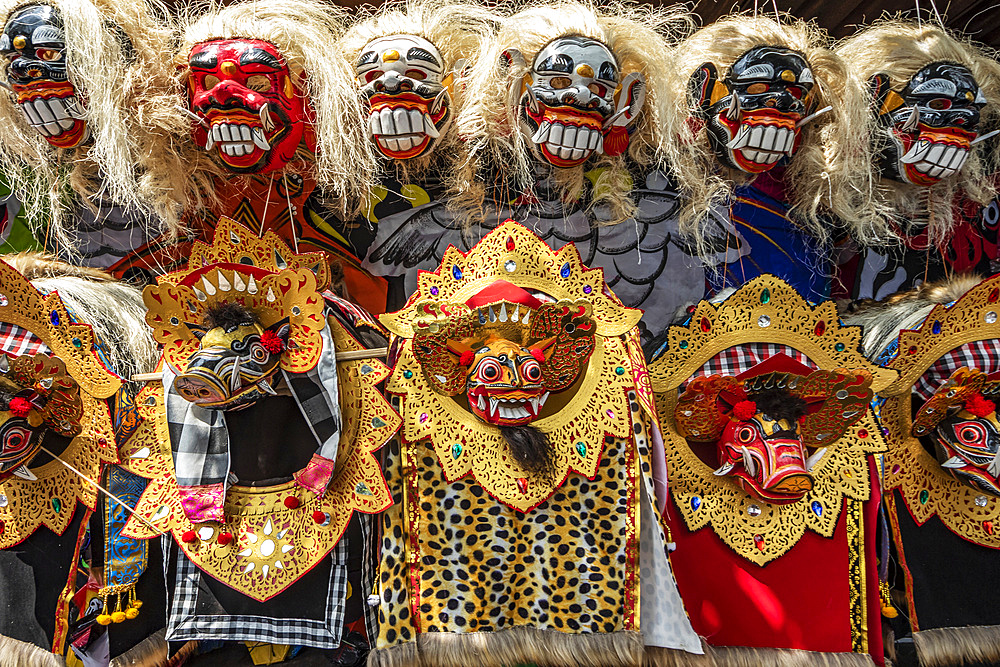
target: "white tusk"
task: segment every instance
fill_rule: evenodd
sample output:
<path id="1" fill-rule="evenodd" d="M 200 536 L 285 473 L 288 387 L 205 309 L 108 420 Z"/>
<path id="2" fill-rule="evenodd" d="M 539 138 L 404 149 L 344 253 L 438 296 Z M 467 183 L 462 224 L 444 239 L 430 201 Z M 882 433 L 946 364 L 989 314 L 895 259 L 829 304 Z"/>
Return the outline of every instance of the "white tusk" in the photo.
<path id="1" fill-rule="evenodd" d="M 940 464 L 944 468 L 961 468 L 968 464 L 967 462 L 958 457 L 952 457 Z"/>
<path id="2" fill-rule="evenodd" d="M 268 151 L 271 147 L 265 137 L 264 132 L 261 128 L 253 128 L 251 135 L 254 144 L 264 151 Z"/>
<path id="3" fill-rule="evenodd" d="M 985 140 L 990 138 L 1000 133 L 1000 129 L 998 129 L 978 137 L 971 142 L 970 145 L 974 145 Z"/>
<path id="4" fill-rule="evenodd" d="M 740 107 L 738 95 L 732 94 L 731 102 L 725 113 L 728 119 L 735 121 L 739 121 L 740 111 Z"/>
<path id="5" fill-rule="evenodd" d="M 829 112 L 833 110 L 833 106 L 826 106 L 807 116 L 800 120 L 796 124 L 796 128 L 800 128 L 809 122 L 820 116 Z"/>
<path id="6" fill-rule="evenodd" d="M 813 468 L 820 460 L 827 449 L 825 446 L 816 450 L 806 461 L 804 466 L 807 471 L 811 472 Z"/>
<path id="7" fill-rule="evenodd" d="M 752 457 L 746 447 L 742 445 L 741 449 L 744 465 L 747 471 L 750 476 L 755 476 L 756 472 L 756 465 Z"/>
<path id="8" fill-rule="evenodd" d="M 623 107 L 625 108 L 620 109 L 607 119 L 604 122 L 602 126 L 602 130 L 605 130 L 611 126 L 617 120 L 627 113 L 630 109 L 630 106 Z"/>
<path id="9" fill-rule="evenodd" d="M 444 102 L 448 95 L 447 89 L 445 88 L 440 91 L 433 101 L 430 108 L 430 114 L 437 114 L 440 110 L 444 103 Z"/>
<path id="10" fill-rule="evenodd" d="M 30 471 L 26 465 L 22 465 L 15 469 L 12 474 L 20 478 L 24 479 L 28 481 L 34 481 L 38 478 Z"/>
<path id="11" fill-rule="evenodd" d="M 424 126 L 424 132 L 430 137 L 435 139 L 439 138 L 440 134 L 438 130 L 434 124 L 429 114 L 423 114 Z"/>
<path id="12" fill-rule="evenodd" d="M 259 114 L 261 122 L 265 132 L 271 132 L 275 126 L 266 102 L 261 108 Z"/>
<path id="13" fill-rule="evenodd" d="M 210 129 L 210 126 L 206 120 L 197 114 L 186 108 L 178 106 L 177 109 L 197 122 L 203 126 L 206 130 Z"/>
<path id="14" fill-rule="evenodd" d="M 719 468 L 712 473 L 717 476 L 722 476 L 727 475 L 733 468 L 735 464 L 731 462 L 727 462 Z"/>
<path id="15" fill-rule="evenodd" d="M 920 114 L 918 107 L 913 107 L 912 111 L 910 115 L 901 127 L 901 131 L 906 132 L 910 132 L 918 128 Z"/>

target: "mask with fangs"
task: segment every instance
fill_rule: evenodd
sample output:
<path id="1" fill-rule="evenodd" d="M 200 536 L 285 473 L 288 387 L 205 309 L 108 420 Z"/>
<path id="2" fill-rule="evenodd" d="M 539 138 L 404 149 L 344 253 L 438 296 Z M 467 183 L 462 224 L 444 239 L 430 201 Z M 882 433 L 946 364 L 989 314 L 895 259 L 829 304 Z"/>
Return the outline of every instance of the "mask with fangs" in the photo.
<path id="1" fill-rule="evenodd" d="M 83 101 L 69 77 L 65 55 L 66 44 L 63 24 L 58 11 L 50 5 L 40 4 L 22 8 L 11 14 L 0 37 L 0 52 L 8 61 L 7 81 L 26 120 L 54 148 L 74 148 L 87 140 L 89 133 L 82 108 Z"/>
<path id="2" fill-rule="evenodd" d="M 874 74 L 870 82 L 879 121 L 887 136 L 880 158 L 882 172 L 891 179 L 926 188 L 956 174 L 962 169 L 970 153 L 972 144 L 977 138 L 981 111 L 987 102 L 986 96 L 969 69 L 961 64 L 946 62 L 933 62 L 918 70 L 899 93 L 891 89 L 889 76 L 882 73 Z"/>
<path id="3" fill-rule="evenodd" d="M 720 160 L 728 166 L 752 174 L 768 171 L 784 157 L 792 157 L 798 148 L 802 121 L 812 112 L 815 81 L 809 65 L 801 53 L 785 48 L 759 45 L 743 53 L 720 81 L 715 65 L 710 62 L 704 63 L 689 79 L 689 92 L 695 107 L 695 115 L 706 123 L 712 148 Z"/>
<path id="4" fill-rule="evenodd" d="M 189 55 L 188 93 L 191 110 L 205 122 L 193 127 L 195 140 L 207 150 L 217 149 L 219 158 L 232 171 L 238 173 L 266 173 L 283 168 L 292 162 L 303 140 L 311 153 L 315 151 L 308 103 L 282 55 L 272 43 L 256 39 L 226 39 L 195 44 Z"/>
<path id="5" fill-rule="evenodd" d="M 365 45 L 355 67 L 358 82 L 369 107 L 369 132 L 380 152 L 390 159 L 405 160 L 427 155 L 437 144 L 452 120 L 452 97 L 451 90 L 454 74 L 446 71 L 446 64 L 440 51 L 429 40 L 413 35 L 392 35 L 373 40 Z M 463 64 L 460 60 L 456 65 L 459 70 Z"/>
<path id="6" fill-rule="evenodd" d="M 595 39 L 577 36 L 566 36 L 555 39 L 542 48 L 534 58 L 527 83 L 523 84 L 518 113 L 520 127 L 537 157 L 554 166 L 564 168 L 578 166 L 595 154 L 622 155 L 627 148 L 631 129 L 645 101 L 645 79 L 642 73 L 634 72 L 623 77 L 616 57 L 606 45 Z M 504 55 L 512 63 L 523 64 L 523 55 L 510 48 Z"/>

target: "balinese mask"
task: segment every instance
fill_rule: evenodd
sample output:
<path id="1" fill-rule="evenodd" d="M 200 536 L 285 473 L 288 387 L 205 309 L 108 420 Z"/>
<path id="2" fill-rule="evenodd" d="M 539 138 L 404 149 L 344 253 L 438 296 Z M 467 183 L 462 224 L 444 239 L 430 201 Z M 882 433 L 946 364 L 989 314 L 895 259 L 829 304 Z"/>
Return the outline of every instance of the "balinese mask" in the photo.
<path id="1" fill-rule="evenodd" d="M 8 62 L 7 80 L 18 104 L 31 126 L 56 148 L 73 148 L 84 142 L 89 134 L 84 118 L 83 103 L 68 75 L 65 53 L 65 38 L 61 20 L 57 10 L 50 5 L 38 4 L 19 9 L 11 15 L 0 38 L 0 51 Z"/>
<path id="2" fill-rule="evenodd" d="M 721 81 L 714 63 L 704 63 L 690 78 L 689 91 L 695 106 L 695 115 L 707 124 L 708 136 L 713 150 L 722 163 L 730 167 L 754 174 L 768 171 L 785 156 L 791 157 L 798 148 L 801 125 L 813 109 L 813 93 L 815 82 L 809 65 L 801 54 L 786 48 L 759 45 L 739 56 Z"/>
<path id="3" fill-rule="evenodd" d="M 959 368 L 935 393 L 919 411 L 912 427 L 912 434 L 918 436 L 932 435 L 940 464 L 957 480 L 992 495 L 1000 496 L 1000 422 L 997 417 L 995 401 L 984 398 L 983 389 L 996 396 L 998 381 L 988 379 L 979 369 Z"/>
<path id="4" fill-rule="evenodd" d="M 281 354 L 285 349 L 290 329 L 286 321 L 264 329 L 253 312 L 237 303 L 225 302 L 207 311 L 204 324 L 187 324 L 201 343 L 199 349 L 191 356 L 184 372 L 175 378 L 175 388 L 182 397 L 205 408 L 230 410 L 247 407 L 266 395 L 276 393 L 271 384 L 279 369 Z"/>
<path id="5" fill-rule="evenodd" d="M 79 395 L 79 387 L 66 373 L 65 367 L 61 361 L 43 354 L 32 356 L 11 357 L 0 352 L 0 481 L 14 475 L 29 480 L 36 479 L 27 467 L 40 450 L 45 434 L 50 430 L 58 435 L 73 436 L 80 432 L 80 422 L 83 410 Z"/>
<path id="6" fill-rule="evenodd" d="M 930 186 L 957 173 L 965 163 L 976 139 L 981 110 L 987 102 L 985 95 L 970 71 L 962 65 L 946 62 L 935 62 L 925 66 L 914 75 L 901 92 L 891 91 L 888 74 L 876 74 L 871 81 L 880 123 L 886 130 L 888 138 L 881 156 L 881 167 L 886 176 L 895 180 L 919 186 Z"/>
<path id="7" fill-rule="evenodd" d="M 678 431 L 692 442 L 716 442 L 720 466 L 714 473 L 718 476 L 731 476 L 746 491 L 774 504 L 785 504 L 797 501 L 813 488 L 814 481 L 810 471 L 823 455 L 826 445 L 840 437 L 850 426 L 864 416 L 867 403 L 871 398 L 870 377 L 861 371 L 811 371 L 803 365 L 801 373 L 768 372 L 750 377 L 715 376 L 694 378 L 679 400 L 675 412 Z"/>
<path id="8" fill-rule="evenodd" d="M 537 418 L 548 397 L 542 383 L 541 362 L 546 361 L 543 351 L 538 347 L 528 348 L 502 337 L 492 336 L 474 354 L 466 385 L 469 406 L 473 413 L 486 423 L 501 426 L 516 426 L 528 423 Z"/>
<path id="9" fill-rule="evenodd" d="M 569 36 L 558 38 L 546 45 L 535 57 L 530 72 L 530 81 L 524 85 L 520 97 L 518 113 L 522 132 L 529 138 L 533 150 L 540 159 L 557 167 L 574 167 L 582 164 L 594 154 L 620 155 L 627 149 L 630 131 L 642 108 L 645 97 L 645 79 L 641 73 L 631 73 L 623 78 L 616 57 L 603 43 L 586 37 Z M 513 50 L 507 50 L 506 57 L 512 61 L 523 62 L 523 55 Z"/>
<path id="10" fill-rule="evenodd" d="M 217 149 L 219 157 L 228 168 L 237 173 L 265 173 L 286 167 L 293 159 L 303 140 L 308 151 L 315 151 L 315 142 L 309 124 L 309 107 L 305 95 L 295 81 L 284 58 L 273 44 L 262 40 L 240 39 L 212 41 L 196 44 L 189 55 L 188 91 L 191 111 L 204 120 L 194 128 L 195 140 L 207 150 Z"/>
<path id="11" fill-rule="evenodd" d="M 465 393 L 470 411 L 481 421 L 499 427 L 509 446 L 509 454 L 527 469 L 540 473 L 548 470 L 551 459 L 551 448 L 546 437 L 530 424 L 540 416 L 550 394 L 566 390 L 575 382 L 594 349 L 594 326 L 587 303 L 552 302 L 544 303 L 524 289 L 500 280 L 476 294 L 461 307 L 428 304 L 417 324 L 414 343 L 418 358 L 435 390 L 449 396 Z"/>
<path id="12" fill-rule="evenodd" d="M 369 131 L 380 152 L 388 158 L 403 160 L 423 156 L 432 151 L 452 120 L 451 99 L 452 72 L 447 72 L 443 56 L 434 45 L 425 39 L 412 35 L 394 35 L 375 39 L 365 46 L 356 65 L 357 80 L 369 105 Z"/>

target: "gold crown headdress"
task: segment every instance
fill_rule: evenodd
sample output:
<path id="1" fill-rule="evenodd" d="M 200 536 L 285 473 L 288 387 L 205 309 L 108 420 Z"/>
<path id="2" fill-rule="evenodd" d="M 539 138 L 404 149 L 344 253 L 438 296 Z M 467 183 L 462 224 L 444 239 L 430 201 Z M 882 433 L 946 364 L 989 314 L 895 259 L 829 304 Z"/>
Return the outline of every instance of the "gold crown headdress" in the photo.
<path id="1" fill-rule="evenodd" d="M 938 390 L 914 417 L 911 405 L 913 387 L 942 356 L 969 343 L 1000 338 L 1000 275 L 977 284 L 954 303 L 935 305 L 919 328 L 900 332 L 896 357 L 887 366 L 899 373 L 898 379 L 879 393 L 886 399 L 879 414 L 892 446 L 884 458 L 884 486 L 886 493 L 897 488 L 917 524 L 921 525 L 935 515 L 953 532 L 974 543 L 994 548 L 1000 548 L 1000 517 L 1000 499 L 975 489 L 952 476 L 920 442 L 919 436 L 933 429 L 935 413 L 926 411 L 961 394 L 966 385 L 977 390 L 992 382 L 981 374 L 959 369 L 942 385 L 953 385 L 943 393 Z M 947 391 L 956 391 L 955 396 L 949 397 Z"/>
<path id="2" fill-rule="evenodd" d="M 871 388 L 878 391 L 889 385 L 895 374 L 870 363 L 859 351 L 860 329 L 841 326 L 833 302 L 811 305 L 788 284 L 770 274 L 753 279 L 717 306 L 705 300 L 696 305 L 688 324 L 670 328 L 665 352 L 650 365 L 650 375 L 664 432 L 672 495 L 689 530 L 694 531 L 709 526 L 732 550 L 761 566 L 785 554 L 808 529 L 827 537 L 833 534 L 846 498 L 861 501 L 869 499 L 870 489 L 866 455 L 886 450 L 886 446 L 872 411 L 862 404 L 864 416 L 845 427 L 842 437 L 830 443 L 813 468 L 815 486 L 800 499 L 787 505 L 769 504 L 751 495 L 729 479 L 717 476 L 692 450 L 678 431 L 674 416 L 681 387 L 709 361 L 730 348 L 757 343 L 782 344 L 800 352 L 822 370 L 856 369 L 855 374 L 871 375 Z M 843 411 L 855 410 L 858 406 L 845 388 Z"/>
<path id="3" fill-rule="evenodd" d="M 391 372 L 383 363 L 364 354 L 365 346 L 332 316 L 327 319 L 322 291 L 330 282 L 329 268 L 323 253 L 295 254 L 271 231 L 261 238 L 231 219 L 223 218 L 216 230 L 212 245 L 196 243 L 187 269 L 169 274 L 145 294 L 156 339 L 164 342 L 164 361 L 184 367 L 188 354 L 198 348 L 198 341 L 183 322 L 198 319 L 209 305 L 227 300 L 238 301 L 259 316 L 266 327 L 287 317 L 292 326 L 288 349 L 282 356 L 282 368 L 292 373 L 306 372 L 317 364 L 323 344 L 321 332 L 328 325 L 335 350 L 356 355 L 338 362 L 337 382 L 342 424 L 333 474 L 322 496 L 291 482 L 270 486 L 249 487 L 236 485 L 226 488 L 223 522 L 193 523 L 183 508 L 175 471 L 162 385 L 146 386 L 136 400 L 143 422 L 121 452 L 124 467 L 150 481 L 123 533 L 144 540 L 168 531 L 188 558 L 208 574 L 253 600 L 266 601 L 287 589 L 325 558 L 342 537 L 355 511 L 372 514 L 386 510 L 393 500 L 375 454 L 399 429 L 400 419 L 378 388 Z"/>
<path id="4" fill-rule="evenodd" d="M 587 269 L 572 243 L 555 252 L 527 228 L 508 220 L 466 253 L 449 246 L 437 271 L 420 273 L 416 290 L 402 310 L 381 316 L 384 325 L 405 341 L 386 390 L 402 397 L 403 439 L 410 444 L 429 438 L 449 482 L 471 474 L 481 486 L 504 504 L 525 512 L 547 499 L 572 471 L 591 478 L 596 473 L 606 437 L 626 438 L 631 435 L 632 421 L 627 394 L 645 388 L 645 366 L 633 332 L 642 312 L 623 306 L 605 285 L 602 269 Z M 483 422 L 446 394 L 457 393 L 461 376 L 435 367 L 434 346 L 444 342 L 433 340 L 456 326 L 470 331 L 500 326 L 494 319 L 518 317 L 529 341 L 543 339 L 557 330 L 537 323 L 550 315 L 562 325 L 564 316 L 592 327 L 593 351 L 564 405 L 552 414 L 540 414 L 532 423 L 547 434 L 557 453 L 551 482 L 532 479 L 507 455 L 499 430 Z M 501 280 L 528 292 L 541 295 L 539 308 L 528 308 L 499 299 L 476 300 Z M 419 344 L 429 346 L 429 356 L 418 348 Z"/>
<path id="5" fill-rule="evenodd" d="M 320 252 L 296 254 L 271 230 L 261 238 L 232 219 L 222 218 L 216 228 L 211 246 L 196 240 L 192 249 L 188 267 L 159 277 L 158 285 L 145 288 L 144 299 L 148 308 L 147 322 L 153 329 L 154 340 L 163 345 L 163 360 L 176 371 L 184 367 L 190 357 L 201 345 L 194 332 L 212 306 L 225 302 L 238 302 L 256 314 L 264 328 L 287 319 L 291 330 L 289 347 L 281 356 L 281 368 L 290 372 L 303 372 L 315 367 L 322 349 L 321 332 L 325 325 L 322 291 L 329 287 L 330 273 L 325 256 Z"/>
<path id="6" fill-rule="evenodd" d="M 78 501 L 93 510 L 97 499 L 97 490 L 69 466 L 83 473 L 91 480 L 99 479 L 103 465 L 117 462 L 114 431 L 107 405 L 103 402 L 121 388 L 122 381 L 104 366 L 97 354 L 95 334 L 89 325 L 74 321 L 57 293 L 41 294 L 21 273 L 0 260 L 0 322 L 14 325 L 28 332 L 42 342 L 48 350 L 15 357 L 6 351 L 0 357 L 0 376 L 21 388 L 31 387 L 48 400 L 38 413 L 57 433 L 72 438 L 57 460 L 47 462 L 31 470 L 35 481 L 12 477 L 0 484 L 0 518 L 5 528 L 0 534 L 0 549 L 17 545 L 42 525 L 58 534 L 66 532 Z"/>

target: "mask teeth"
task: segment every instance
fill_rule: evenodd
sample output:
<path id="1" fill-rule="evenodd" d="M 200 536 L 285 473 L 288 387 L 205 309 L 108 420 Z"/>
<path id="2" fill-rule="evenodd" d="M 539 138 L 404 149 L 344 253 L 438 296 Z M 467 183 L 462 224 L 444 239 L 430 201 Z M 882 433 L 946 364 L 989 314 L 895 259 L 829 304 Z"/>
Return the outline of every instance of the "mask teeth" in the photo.
<path id="1" fill-rule="evenodd" d="M 261 122 L 265 132 L 268 133 L 272 132 L 275 126 L 267 103 L 265 103 L 261 108 L 259 114 Z"/>

